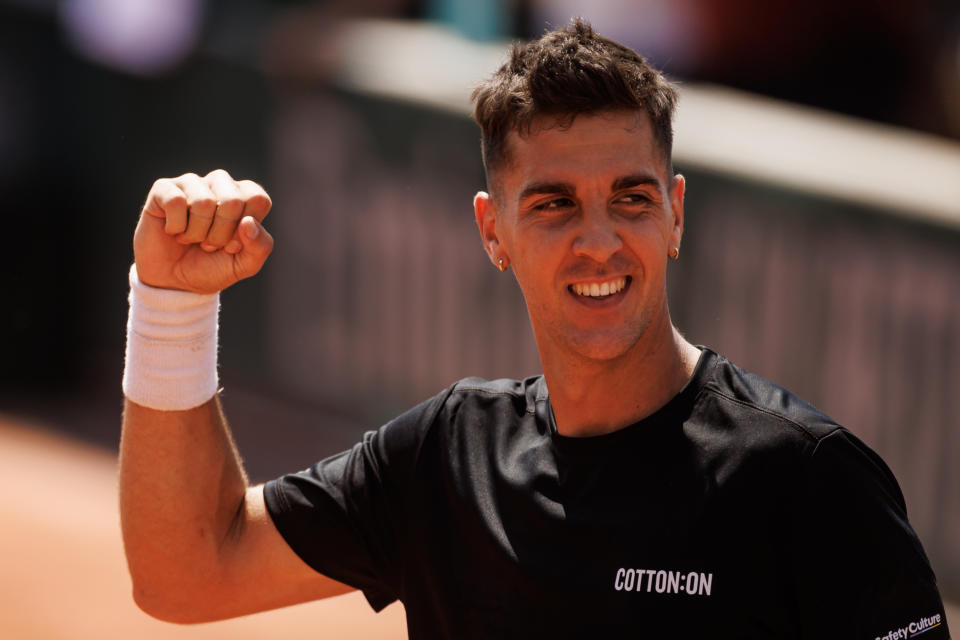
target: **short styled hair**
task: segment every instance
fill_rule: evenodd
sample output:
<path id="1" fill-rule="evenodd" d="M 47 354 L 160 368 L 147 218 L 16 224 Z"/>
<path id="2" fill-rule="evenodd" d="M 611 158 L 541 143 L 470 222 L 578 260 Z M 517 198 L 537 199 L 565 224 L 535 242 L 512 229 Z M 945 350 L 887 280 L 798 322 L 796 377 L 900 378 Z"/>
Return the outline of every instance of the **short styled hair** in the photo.
<path id="1" fill-rule="evenodd" d="M 676 90 L 658 70 L 649 65 L 643 57 L 627 47 L 596 33 L 586 21 L 576 17 L 568 26 L 545 33 L 539 40 L 513 46 L 509 60 L 490 78 L 476 88 L 471 95 L 475 105 L 473 117 L 481 129 L 481 153 L 489 184 L 492 171 L 508 160 L 507 137 L 512 130 L 521 135 L 529 134 L 535 119 L 544 116 L 557 118 L 560 126 L 569 126 L 578 115 L 617 110 L 643 110 L 649 118 L 656 144 L 671 171 L 672 139 L 672 118 L 678 96 Z"/>

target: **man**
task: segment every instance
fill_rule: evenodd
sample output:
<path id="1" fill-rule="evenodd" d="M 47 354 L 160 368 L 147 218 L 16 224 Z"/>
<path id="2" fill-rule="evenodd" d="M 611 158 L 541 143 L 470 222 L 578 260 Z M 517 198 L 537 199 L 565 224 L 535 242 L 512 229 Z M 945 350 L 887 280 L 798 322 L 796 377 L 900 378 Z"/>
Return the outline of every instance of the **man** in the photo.
<path id="1" fill-rule="evenodd" d="M 500 271 L 512 269 L 526 299 L 544 374 L 524 381 L 464 379 L 365 437 L 355 448 L 258 488 L 248 486 L 215 395 L 217 292 L 259 271 L 273 245 L 262 223 L 271 205 L 263 188 L 220 172 L 155 182 L 135 233 L 121 457 L 121 508 L 125 543 L 137 604 L 158 618 L 182 622 L 220 619 L 361 589 L 375 609 L 403 600 L 411 638 L 594 637 L 854 638 L 949 637 L 935 579 L 909 523 L 898 485 L 882 461 L 851 434 L 796 397 L 684 339 L 670 321 L 665 284 L 668 260 L 679 258 L 684 219 L 684 178 L 673 174 L 670 158 L 675 91 L 642 58 L 577 21 L 521 48 L 474 96 L 490 193 L 479 192 L 473 202 L 484 249 Z"/>

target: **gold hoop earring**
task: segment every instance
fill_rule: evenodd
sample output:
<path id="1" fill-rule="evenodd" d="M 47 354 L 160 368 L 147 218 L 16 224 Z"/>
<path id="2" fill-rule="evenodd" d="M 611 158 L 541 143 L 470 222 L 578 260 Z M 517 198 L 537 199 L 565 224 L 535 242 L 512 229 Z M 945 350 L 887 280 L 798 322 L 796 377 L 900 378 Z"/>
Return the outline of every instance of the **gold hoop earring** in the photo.
<path id="1" fill-rule="evenodd" d="M 674 260 L 678 260 L 679 258 L 679 247 L 674 247 L 669 254 L 668 253 L 670 259 Z"/>
<path id="2" fill-rule="evenodd" d="M 499 258 L 498 263 L 498 267 L 500 271 L 501 272 L 505 272 L 507 268 L 504 262 L 503 258 Z"/>

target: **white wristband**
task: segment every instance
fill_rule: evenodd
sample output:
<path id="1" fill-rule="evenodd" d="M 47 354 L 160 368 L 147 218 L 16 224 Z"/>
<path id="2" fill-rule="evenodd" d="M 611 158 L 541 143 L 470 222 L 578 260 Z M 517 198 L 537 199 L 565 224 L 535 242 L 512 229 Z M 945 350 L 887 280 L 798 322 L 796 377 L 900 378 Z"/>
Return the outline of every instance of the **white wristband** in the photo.
<path id="1" fill-rule="evenodd" d="M 219 294 L 203 294 L 152 287 L 139 281 L 135 264 L 129 272 L 130 290 L 125 367 L 122 385 L 125 396 L 135 403 L 158 410 L 185 410 L 201 405 L 215 395 L 218 389 L 217 368 L 217 346 Z"/>

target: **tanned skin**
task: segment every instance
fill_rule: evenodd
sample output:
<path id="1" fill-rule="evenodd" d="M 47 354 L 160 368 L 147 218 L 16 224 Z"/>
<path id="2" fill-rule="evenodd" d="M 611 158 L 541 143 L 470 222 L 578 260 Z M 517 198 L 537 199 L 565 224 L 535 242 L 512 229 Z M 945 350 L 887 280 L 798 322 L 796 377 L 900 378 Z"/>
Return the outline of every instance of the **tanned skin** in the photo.
<path id="1" fill-rule="evenodd" d="M 643 112 L 615 111 L 576 117 L 568 127 L 546 117 L 536 122 L 530 134 L 507 136 L 509 161 L 494 171 L 491 181 L 497 197 L 481 192 L 474 199 L 476 220 L 488 255 L 496 265 L 501 259 L 512 267 L 526 301 L 558 428 L 561 434 L 580 436 L 596 435 L 616 430 L 650 415 L 673 398 L 691 376 L 701 352 L 685 340 L 671 323 L 666 294 L 666 268 L 669 255 L 680 247 L 683 230 L 684 177 L 669 175 L 668 163 L 656 145 L 648 118 Z M 574 288 L 597 284 L 617 287 L 625 280 L 625 288 L 603 298 L 578 295 Z"/>
<path id="2" fill-rule="evenodd" d="M 136 603 L 147 612 L 160 619 L 183 623 L 222 619 L 344 593 L 353 589 L 315 572 L 294 553 L 278 533 L 265 509 L 262 486 L 249 486 L 217 397 L 187 411 L 159 411 L 125 400 L 120 451 L 120 506 L 123 537 Z M 273 249 L 273 240 L 262 224 L 272 205 L 269 196 L 256 182 L 234 180 L 226 171 L 215 171 L 203 177 L 192 174 L 157 181 L 149 193 L 134 236 L 134 251 L 139 279 L 150 286 L 204 293 L 216 292 L 258 272 Z"/>
<path id="3" fill-rule="evenodd" d="M 541 119 L 528 135 L 509 134 L 509 161 L 494 173 L 495 199 L 482 192 L 474 198 L 475 215 L 485 249 L 495 265 L 501 260 L 512 269 L 525 297 L 560 433 L 584 437 L 615 431 L 653 413 L 673 398 L 691 376 L 700 352 L 680 335 L 671 322 L 666 297 L 667 256 L 679 248 L 683 230 L 684 177 L 673 175 L 655 144 L 648 119 L 642 112 L 617 111 L 576 117 L 568 127 Z M 265 509 L 262 485 L 250 488 L 217 398 L 189 411 L 157 411 L 126 401 L 120 459 L 120 500 L 124 541 L 137 603 L 153 616 L 178 623 L 221 619 L 344 593 L 352 589 L 318 573 L 302 562 L 281 537 Z M 202 177 L 191 174 L 157 181 L 150 191 L 133 240 L 139 279 L 152 286 L 206 293 L 220 291 L 258 272 L 272 249 L 273 239 L 262 225 L 271 201 L 260 185 L 217 171 Z M 608 292 L 603 298 L 586 295 L 594 284 Z"/>

